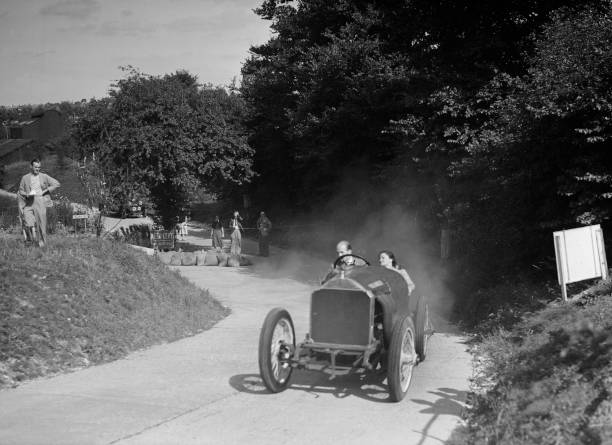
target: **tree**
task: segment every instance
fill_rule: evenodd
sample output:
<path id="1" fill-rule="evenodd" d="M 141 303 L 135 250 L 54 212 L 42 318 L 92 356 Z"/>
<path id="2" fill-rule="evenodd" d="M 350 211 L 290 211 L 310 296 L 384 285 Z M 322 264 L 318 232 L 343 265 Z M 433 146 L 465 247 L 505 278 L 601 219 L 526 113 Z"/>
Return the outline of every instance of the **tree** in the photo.
<path id="1" fill-rule="evenodd" d="M 266 0 L 256 12 L 270 22 L 275 35 L 266 43 L 251 49 L 252 54 L 243 67 L 243 95 L 249 106 L 248 128 L 252 131 L 251 144 L 256 149 L 254 167 L 259 176 L 253 184 L 268 202 L 273 190 L 283 190 L 285 202 L 304 208 L 321 208 L 331 201 L 347 171 L 361 170 L 364 186 L 353 190 L 352 208 L 363 211 L 355 202 L 365 199 L 367 188 L 379 192 L 380 205 L 393 199 L 419 214 L 421 224 L 433 233 L 449 225 L 455 232 L 457 260 L 467 267 L 460 275 L 473 276 L 477 286 L 502 269 L 511 273 L 512 268 L 545 253 L 531 245 L 551 246 L 543 241 L 544 231 L 568 219 L 567 208 L 580 202 L 559 194 L 561 177 L 570 178 L 570 164 L 579 168 L 578 157 L 561 148 L 562 128 L 578 128 L 587 137 L 602 137 L 598 132 L 606 126 L 583 115 L 580 126 L 571 122 L 577 115 L 556 119 L 552 107 L 548 116 L 536 121 L 530 109 L 532 99 L 545 101 L 554 92 L 543 88 L 556 73 L 554 65 L 564 66 L 561 52 L 543 68 L 539 87 L 531 77 L 537 58 L 546 58 L 541 33 L 552 32 L 551 23 L 559 23 L 558 14 L 568 18 L 585 8 L 597 14 L 609 7 L 608 0 L 559 1 L 537 0 L 498 3 L 468 0 L 360 1 Z M 604 187 L 608 179 L 602 170 L 593 171 L 594 161 L 575 171 L 581 185 Z M 557 45 L 573 48 L 573 34 L 559 29 L 566 38 Z M 593 195 L 583 195 L 583 211 Z M 607 191 L 602 188 L 599 197 L 605 199 Z M 594 97 L 582 96 L 585 105 Z M 570 193 L 579 193 L 577 182 Z M 557 158 L 561 164 L 545 162 Z M 594 149 L 596 139 L 587 145 Z"/>
<path id="2" fill-rule="evenodd" d="M 82 156 L 95 160 L 102 173 L 110 195 L 116 203 L 125 203 L 134 198 L 151 199 L 161 214 L 165 225 L 170 225 L 179 208 L 185 204 L 189 193 L 199 186 L 213 192 L 219 192 L 232 185 L 242 185 L 252 178 L 251 161 L 252 151 L 246 140 L 246 131 L 242 128 L 240 117 L 244 109 L 243 103 L 237 95 L 218 88 L 198 85 L 196 77 L 183 71 L 163 76 L 145 75 L 129 67 L 128 75 L 114 86 L 108 98 L 89 102 L 86 115 L 75 123 L 74 135 L 82 149 Z"/>
<path id="3" fill-rule="evenodd" d="M 286 200 L 295 203 L 295 196 L 301 197 L 301 206 L 317 205 L 318 197 L 326 197 L 337 185 L 343 166 L 352 171 L 356 165 L 367 166 L 375 182 L 389 179 L 388 166 L 402 163 L 410 172 L 421 171 L 422 177 L 413 176 L 404 189 L 428 183 L 432 200 L 448 180 L 446 169 L 463 149 L 450 132 L 456 126 L 472 125 L 475 116 L 446 114 L 449 101 L 462 107 L 498 73 L 523 74 L 529 64 L 524 55 L 533 52 L 533 36 L 549 19 L 549 13 L 559 7 L 576 3 L 568 0 L 559 2 L 544 1 L 510 2 L 493 5 L 489 2 L 459 1 L 378 1 L 266 0 L 256 12 L 269 21 L 275 34 L 266 44 L 251 48 L 252 56 L 244 65 L 242 93 L 250 108 L 249 128 L 254 132 L 250 143 L 256 148 L 255 169 L 260 175 L 255 184 L 257 189 L 286 189 Z M 427 161 L 416 167 L 414 158 Z M 594 0 L 581 3 L 604 4 Z"/>
<path id="4" fill-rule="evenodd" d="M 612 117 L 612 12 L 591 8 L 576 12 L 559 10 L 534 43 L 535 51 L 529 59 L 529 67 L 522 77 L 500 74 L 480 90 L 471 103 L 447 108 L 457 114 L 472 115 L 477 125 L 454 128 L 452 133 L 465 150 L 452 164 L 450 169 L 455 186 L 446 201 L 453 203 L 450 213 L 457 222 L 458 236 L 462 251 L 470 253 L 469 263 L 480 265 L 485 275 L 497 270 L 511 271 L 510 267 L 552 254 L 550 232 L 579 224 L 606 223 L 611 218 L 612 180 L 612 155 L 608 149 L 612 133 L 611 121 Z"/>

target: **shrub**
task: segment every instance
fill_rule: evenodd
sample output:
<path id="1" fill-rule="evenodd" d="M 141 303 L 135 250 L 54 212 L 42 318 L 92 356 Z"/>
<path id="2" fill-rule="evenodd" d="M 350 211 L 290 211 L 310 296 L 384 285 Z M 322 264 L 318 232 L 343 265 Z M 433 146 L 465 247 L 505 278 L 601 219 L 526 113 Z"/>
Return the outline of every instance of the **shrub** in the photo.
<path id="1" fill-rule="evenodd" d="M 510 330 L 501 328 L 485 337 L 478 349 L 484 359 L 479 369 L 481 378 L 475 380 L 477 393 L 468 415 L 469 435 L 465 442 L 471 444 L 581 444 L 604 443 L 612 438 L 612 393 L 612 302 L 609 296 L 611 286 L 609 281 L 597 285 L 589 292 L 593 299 L 582 306 L 555 303 L 526 316 Z M 483 380 L 493 386 L 483 385 Z"/>
<path id="2" fill-rule="evenodd" d="M 73 213 L 72 206 L 67 198 L 59 195 L 55 197 L 53 207 L 47 208 L 47 227 L 48 233 L 54 234 L 55 233 L 65 233 L 68 227 L 73 226 L 73 218 L 72 220 Z"/>
<path id="3" fill-rule="evenodd" d="M 0 196 L 0 228 L 5 229 L 11 229 L 13 230 L 19 228 L 20 224 L 18 214 L 18 210 L 17 203 L 15 199 L 4 196 Z"/>

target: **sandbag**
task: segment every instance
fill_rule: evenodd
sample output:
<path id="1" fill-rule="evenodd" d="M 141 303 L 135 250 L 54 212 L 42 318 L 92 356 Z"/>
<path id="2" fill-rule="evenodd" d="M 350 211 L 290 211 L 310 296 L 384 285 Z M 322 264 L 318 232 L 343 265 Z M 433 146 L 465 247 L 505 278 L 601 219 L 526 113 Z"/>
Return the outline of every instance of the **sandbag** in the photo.
<path id="1" fill-rule="evenodd" d="M 183 252 L 182 255 L 181 261 L 183 266 L 192 266 L 196 264 L 196 255 L 192 252 Z"/>
<path id="2" fill-rule="evenodd" d="M 196 261 L 196 265 L 200 266 L 204 266 L 205 264 L 205 262 L 206 252 L 202 250 L 201 251 L 197 251 L 195 254 Z"/>
<path id="3" fill-rule="evenodd" d="M 157 257 L 158 255 L 159 260 L 164 264 L 170 264 L 171 258 L 174 253 L 175 252 L 158 252 Z"/>
<path id="4" fill-rule="evenodd" d="M 217 266 L 219 262 L 218 258 L 216 253 L 211 251 L 207 251 L 205 257 L 205 263 L 203 263 L 207 266 Z"/>
<path id="5" fill-rule="evenodd" d="M 218 266 L 222 267 L 226 267 L 227 265 L 228 257 L 230 257 L 226 254 L 224 253 L 220 253 L 216 255 L 218 256 L 219 262 Z"/>
<path id="6" fill-rule="evenodd" d="M 230 267 L 239 267 L 240 265 L 240 256 L 238 255 L 231 255 L 227 261 L 227 266 Z"/>
<path id="7" fill-rule="evenodd" d="M 181 256 L 182 258 L 181 252 L 173 252 L 170 261 L 170 265 L 179 265 L 179 267 L 182 263 Z"/>

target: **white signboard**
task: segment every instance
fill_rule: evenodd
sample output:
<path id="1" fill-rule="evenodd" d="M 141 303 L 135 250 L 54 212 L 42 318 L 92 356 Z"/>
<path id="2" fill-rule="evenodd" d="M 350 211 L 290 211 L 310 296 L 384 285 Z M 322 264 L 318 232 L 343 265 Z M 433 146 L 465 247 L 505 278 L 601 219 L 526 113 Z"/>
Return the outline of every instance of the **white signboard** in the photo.
<path id="1" fill-rule="evenodd" d="M 600 225 L 593 225 L 553 233 L 559 284 L 562 288 L 563 298 L 566 299 L 566 284 L 599 277 L 606 279 L 608 275 L 608 270 L 602 231 Z"/>

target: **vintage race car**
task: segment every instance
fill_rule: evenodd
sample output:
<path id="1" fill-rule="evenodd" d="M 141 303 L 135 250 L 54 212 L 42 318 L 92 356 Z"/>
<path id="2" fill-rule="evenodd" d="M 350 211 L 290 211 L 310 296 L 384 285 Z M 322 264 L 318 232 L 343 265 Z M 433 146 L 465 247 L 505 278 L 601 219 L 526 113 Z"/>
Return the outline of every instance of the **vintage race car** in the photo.
<path id="1" fill-rule="evenodd" d="M 429 309 L 425 296 L 409 296 L 408 286 L 403 276 L 392 270 L 378 266 L 371 266 L 365 258 L 352 254 L 337 258 L 335 266 L 341 265 L 346 256 L 362 261 L 363 266 L 354 266 L 340 271 L 327 280 L 311 294 L 310 317 L 310 330 L 302 343 L 296 344 L 294 325 L 290 315 L 284 308 L 276 308 L 270 311 L 264 320 L 259 339 L 259 368 L 262 379 L 269 392 L 280 392 L 288 387 L 292 372 L 295 368 L 324 371 L 334 376 L 341 373 L 358 372 L 382 372 L 386 369 L 389 394 L 392 401 L 401 401 L 407 393 L 411 381 L 414 365 L 426 358 L 428 337 L 434 333 L 429 318 Z"/>

